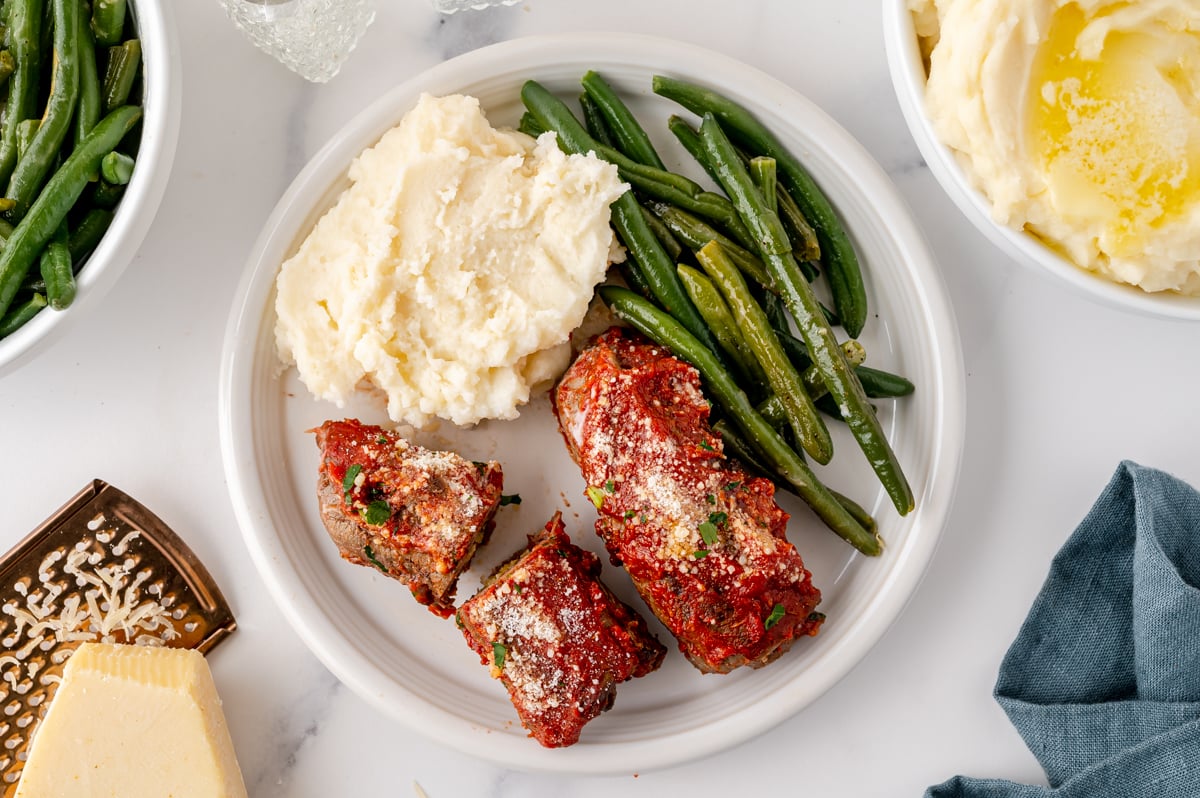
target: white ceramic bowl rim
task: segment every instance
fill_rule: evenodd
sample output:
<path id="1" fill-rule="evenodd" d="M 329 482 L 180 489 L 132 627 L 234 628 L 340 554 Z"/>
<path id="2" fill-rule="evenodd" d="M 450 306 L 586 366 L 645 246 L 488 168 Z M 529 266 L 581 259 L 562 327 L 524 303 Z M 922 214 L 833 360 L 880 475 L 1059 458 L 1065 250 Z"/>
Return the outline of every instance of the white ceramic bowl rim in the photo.
<path id="1" fill-rule="evenodd" d="M 71 307 L 61 312 L 45 309 L 11 335 L 0 340 L 0 377 L 25 363 L 87 313 L 114 284 L 135 255 L 152 223 L 167 185 L 177 144 L 181 115 L 181 60 L 171 0 L 131 0 L 131 9 L 136 17 L 142 49 L 144 84 L 142 135 L 134 172 L 108 230 L 78 275 L 77 297 Z"/>
<path id="2" fill-rule="evenodd" d="M 990 202 L 971 182 L 951 150 L 939 140 L 925 112 L 924 92 L 926 76 L 912 17 L 905 0 L 883 0 L 884 34 L 890 73 L 903 115 L 921 153 L 940 185 L 959 209 L 993 244 L 1022 264 L 1052 277 L 1105 305 L 1151 316 L 1193 321 L 1200 320 L 1200 299 L 1167 292 L 1150 293 L 1129 285 L 1118 283 L 1079 267 L 1034 236 L 999 224 L 992 219 Z"/>

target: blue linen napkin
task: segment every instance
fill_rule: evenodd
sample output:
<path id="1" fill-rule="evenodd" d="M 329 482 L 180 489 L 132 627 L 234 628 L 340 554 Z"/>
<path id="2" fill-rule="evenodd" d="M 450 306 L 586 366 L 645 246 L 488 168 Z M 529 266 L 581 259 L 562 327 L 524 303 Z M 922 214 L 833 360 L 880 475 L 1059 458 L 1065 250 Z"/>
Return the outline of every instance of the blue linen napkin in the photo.
<path id="1" fill-rule="evenodd" d="M 1054 560 L 1049 576 L 1002 664 L 994 695 L 1046 772 L 1050 787 L 1022 785 L 996 779 L 955 778 L 926 790 L 925 798 L 1200 798 L 1200 494 L 1171 475 L 1126 461 Z"/>

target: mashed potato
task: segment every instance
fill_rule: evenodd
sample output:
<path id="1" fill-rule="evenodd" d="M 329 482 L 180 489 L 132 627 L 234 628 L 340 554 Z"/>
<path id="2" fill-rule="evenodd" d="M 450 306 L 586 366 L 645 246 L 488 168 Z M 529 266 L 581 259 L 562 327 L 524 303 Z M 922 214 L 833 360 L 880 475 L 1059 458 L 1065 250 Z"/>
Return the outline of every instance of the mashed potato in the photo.
<path id="1" fill-rule="evenodd" d="M 1184 0 L 908 0 L 924 49 L 931 52 L 926 108 L 939 137 L 954 150 L 970 179 L 991 199 L 994 219 L 1003 224 L 1035 234 L 1083 267 L 1148 290 L 1200 294 L 1200 1 Z"/>
<path id="2" fill-rule="evenodd" d="M 341 404 L 357 390 L 374 388 L 385 393 L 392 420 L 422 426 L 436 416 L 465 426 L 487 418 L 512 419 L 533 391 L 561 374 L 569 359 L 568 336 L 584 317 L 594 288 L 619 250 L 609 224 L 609 206 L 625 189 L 614 167 L 590 156 L 563 155 L 550 133 L 536 141 L 516 131 L 492 129 L 474 97 L 423 97 L 398 125 L 357 158 L 349 170 L 350 186 L 281 269 L 277 279 L 277 345 L 284 362 L 294 362 L 305 385 L 316 396 Z"/>

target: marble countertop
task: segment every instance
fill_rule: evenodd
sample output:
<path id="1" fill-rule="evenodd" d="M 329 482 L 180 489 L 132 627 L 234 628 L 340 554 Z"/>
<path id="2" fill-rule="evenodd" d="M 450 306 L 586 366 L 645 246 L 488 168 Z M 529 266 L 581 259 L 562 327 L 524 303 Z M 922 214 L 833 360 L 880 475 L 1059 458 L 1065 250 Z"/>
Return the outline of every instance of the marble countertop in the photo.
<path id="1" fill-rule="evenodd" d="M 497 796 L 719 795 L 780 790 L 823 796 L 911 796 L 957 773 L 1042 782 L 1041 771 L 990 696 L 996 670 L 1057 550 L 1123 458 L 1162 468 L 1200 485 L 1200 414 L 1195 413 L 1200 326 L 1141 318 L 1098 306 L 1008 261 L 971 227 L 935 184 L 905 127 L 887 75 L 878 1 L 806 2 L 683 0 L 529 0 L 517 6 L 442 17 L 423 0 L 380 0 L 378 17 L 338 76 L 325 86 L 306 83 L 252 47 L 228 21 L 215 0 L 174 3 L 185 71 L 183 124 L 172 177 L 154 225 L 136 258 L 105 300 L 32 362 L 0 381 L 0 479 L 18 499 L 4 504 L 0 544 L 12 545 L 93 477 L 103 478 L 144 502 L 185 538 L 219 581 L 237 616 L 240 630 L 210 657 L 247 785 L 252 796 L 408 796 L 417 781 L 430 798 Z M 429 66 L 474 48 L 524 35 L 593 30 L 650 33 L 700 44 L 759 67 L 813 100 L 864 144 L 895 182 L 931 242 L 956 309 L 967 371 L 968 418 L 961 481 L 944 538 L 921 587 L 897 622 L 856 669 L 801 713 L 745 745 L 679 767 L 631 775 L 615 761 L 611 778 L 515 772 L 431 742 L 342 687 L 308 651 L 272 602 L 247 556 L 228 496 L 218 443 L 217 378 L 227 317 L 245 258 L 271 209 L 293 177 L 328 137 L 374 98 Z"/>

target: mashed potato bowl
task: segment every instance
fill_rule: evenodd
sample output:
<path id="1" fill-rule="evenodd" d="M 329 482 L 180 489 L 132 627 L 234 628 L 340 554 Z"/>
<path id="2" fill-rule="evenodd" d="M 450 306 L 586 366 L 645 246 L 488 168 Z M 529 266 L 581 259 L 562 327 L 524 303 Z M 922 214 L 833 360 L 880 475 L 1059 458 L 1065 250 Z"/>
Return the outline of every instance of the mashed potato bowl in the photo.
<path id="1" fill-rule="evenodd" d="M 78 320 L 84 317 L 113 285 L 137 252 L 154 218 L 166 187 L 177 143 L 181 114 L 181 64 L 171 0 L 129 0 L 129 10 L 134 16 L 142 48 L 143 70 L 143 111 L 142 130 L 136 167 L 109 228 L 78 273 L 76 298 L 69 308 L 62 311 L 44 310 L 12 334 L 0 340 L 0 377 L 29 361 Z"/>
<path id="2" fill-rule="evenodd" d="M 966 217 L 995 245 L 1019 263 L 1051 277 L 1092 299 L 1109 306 L 1152 316 L 1184 320 L 1200 320 L 1200 297 L 1190 297 L 1168 292 L 1147 292 L 1135 287 L 1119 283 L 1082 268 L 1034 235 L 999 223 L 993 219 L 991 202 L 972 182 L 952 150 L 940 140 L 926 108 L 926 71 L 913 18 L 906 0 L 884 0 L 884 33 L 890 73 L 904 117 L 923 157 L 941 186 Z"/>

